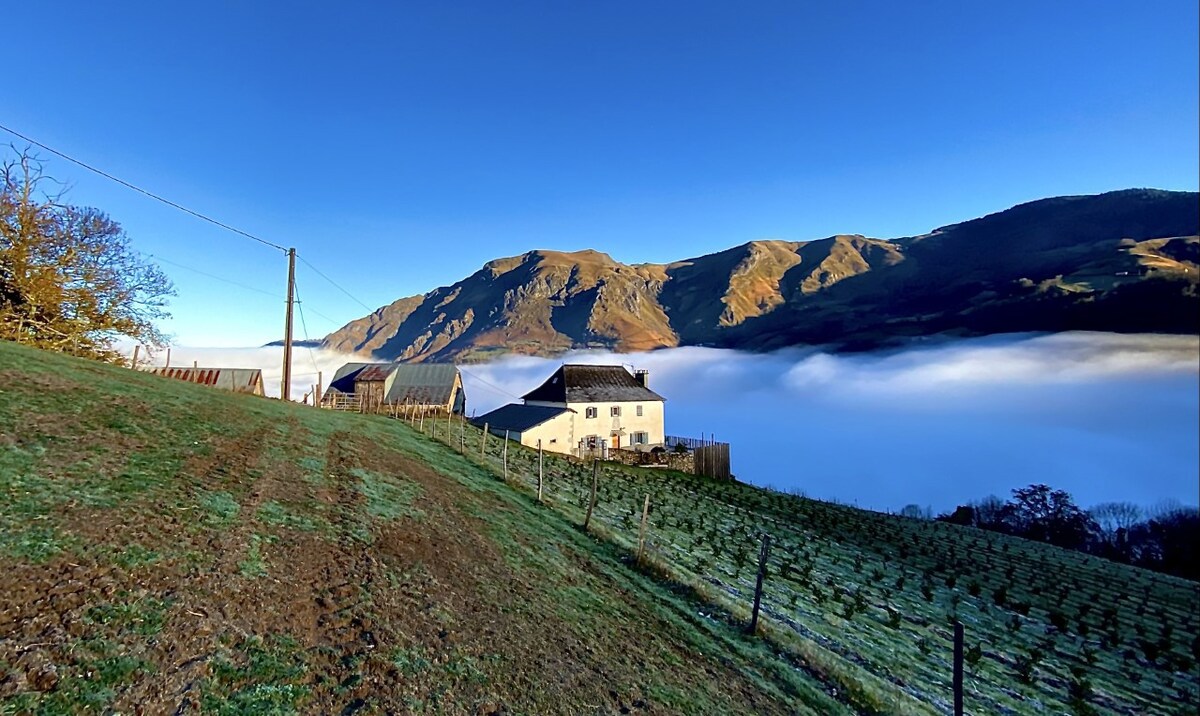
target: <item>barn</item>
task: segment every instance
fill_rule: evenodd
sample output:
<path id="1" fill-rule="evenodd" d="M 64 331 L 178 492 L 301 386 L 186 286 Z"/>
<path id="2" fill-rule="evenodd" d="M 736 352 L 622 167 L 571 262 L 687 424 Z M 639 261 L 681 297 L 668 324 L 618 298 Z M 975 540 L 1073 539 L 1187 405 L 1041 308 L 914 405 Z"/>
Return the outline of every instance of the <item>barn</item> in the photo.
<path id="1" fill-rule="evenodd" d="M 264 396 L 263 372 L 259 369 L 235 368 L 177 367 L 139 366 L 139 370 L 164 377 L 213 387 L 234 392 Z"/>
<path id="2" fill-rule="evenodd" d="M 462 414 L 467 406 L 460 371 L 451 364 L 347 363 L 336 372 L 330 385 L 321 397 L 321 408 L 367 412 L 377 412 L 400 407 L 411 409 Z"/>

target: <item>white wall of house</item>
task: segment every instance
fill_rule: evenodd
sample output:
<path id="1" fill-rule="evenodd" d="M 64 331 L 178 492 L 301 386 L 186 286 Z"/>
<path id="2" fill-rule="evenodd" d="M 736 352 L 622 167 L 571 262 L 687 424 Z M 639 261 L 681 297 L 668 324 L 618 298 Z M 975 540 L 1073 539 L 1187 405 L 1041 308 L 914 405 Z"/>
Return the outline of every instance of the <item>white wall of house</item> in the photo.
<path id="1" fill-rule="evenodd" d="M 561 452 L 568 452 L 577 446 L 578 441 L 594 435 L 607 442 L 609 447 L 633 448 L 637 446 L 634 439 L 645 439 L 639 444 L 649 446 L 661 445 L 665 441 L 664 426 L 664 403 L 660 401 L 624 401 L 620 402 L 575 403 L 566 405 L 576 412 L 562 415 L 554 420 L 570 418 L 572 424 L 569 447 Z M 563 405 L 536 401 L 526 401 L 531 405 Z M 614 407 L 620 410 L 618 416 L 612 415 Z M 543 437 L 543 448 L 549 444 Z"/>
<path id="2" fill-rule="evenodd" d="M 575 443 L 574 432 L 573 415 L 569 413 L 563 413 L 549 420 L 522 433 L 522 444 L 531 447 L 536 447 L 539 439 L 542 441 L 542 450 L 567 454 L 571 452 Z"/>
<path id="3" fill-rule="evenodd" d="M 539 438 L 542 442 L 543 450 L 566 454 L 570 454 L 575 446 L 575 439 L 573 433 L 572 413 L 563 413 L 539 425 L 530 428 L 520 433 L 510 433 L 509 438 L 516 441 L 525 446 L 536 448 Z M 503 438 L 504 431 L 493 429 L 488 431 Z"/>

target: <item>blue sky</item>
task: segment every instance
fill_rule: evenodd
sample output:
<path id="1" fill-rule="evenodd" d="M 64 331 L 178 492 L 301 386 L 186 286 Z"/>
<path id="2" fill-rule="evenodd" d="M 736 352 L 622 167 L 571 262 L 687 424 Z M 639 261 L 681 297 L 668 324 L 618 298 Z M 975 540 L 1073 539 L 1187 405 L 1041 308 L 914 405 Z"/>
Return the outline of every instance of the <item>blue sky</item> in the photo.
<path id="1" fill-rule="evenodd" d="M 1196 190 L 1200 170 L 1197 6 L 1188 2 L 826 3 L 214 3 L 21 3 L 5 9 L 8 78 L 0 87 L 0 122 L 142 186 L 276 243 L 291 245 L 371 308 L 460 279 L 492 258 L 543 248 L 598 248 L 625 262 L 662 261 L 703 254 L 759 238 L 810 239 L 845 231 L 884 237 L 908 235 L 1045 196 L 1142 186 Z M 267 297 L 165 264 L 180 289 L 169 328 L 184 345 L 252 345 L 280 336 L 284 263 L 278 254 L 155 203 L 55 159 L 49 172 L 72 185 L 70 201 L 101 207 L 123 224 L 140 250 L 280 295 Z M 314 337 L 367 311 L 302 265 L 297 279 Z"/>

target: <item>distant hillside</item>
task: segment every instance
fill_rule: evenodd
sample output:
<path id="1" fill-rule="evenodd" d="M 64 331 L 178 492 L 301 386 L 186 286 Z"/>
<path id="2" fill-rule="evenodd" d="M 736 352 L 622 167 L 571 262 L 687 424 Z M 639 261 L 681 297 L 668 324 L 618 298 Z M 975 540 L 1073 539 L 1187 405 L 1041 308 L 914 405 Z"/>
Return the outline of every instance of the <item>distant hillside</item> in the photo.
<path id="1" fill-rule="evenodd" d="M 602 465 L 594 513 L 585 509 L 592 483 L 590 466 L 492 439 L 482 446 L 480 430 L 436 419 L 412 425 L 386 418 L 324 411 L 212 389 L 0 342 L 0 714 L 161 713 L 742 714 L 949 714 L 951 623 L 966 625 L 966 712 L 978 714 L 1066 713 L 1189 714 L 1196 710 L 1198 584 L 1029 541 L 954 525 L 889 515 L 663 470 Z M 762 533 L 772 535 L 759 637 L 744 635 Z M 539 473 L 544 477 L 543 503 L 534 498 Z M 634 564 L 643 537 L 645 567 Z M 649 496 L 645 532 L 638 523 Z"/>
<path id="2" fill-rule="evenodd" d="M 713 254 L 666 264 L 622 264 L 595 250 L 568 253 L 541 250 L 492 261 L 457 284 L 398 300 L 326 336 L 324 345 L 341 351 L 373 353 L 378 358 L 414 361 L 479 360 L 506 353 L 553 355 L 576 347 L 634 351 L 683 345 L 710 345 L 761 350 L 799 344 L 831 344 L 845 348 L 871 348 L 918 336 L 945 334 L 964 336 L 1019 331 L 1106 330 L 1124 332 L 1199 332 L 1200 194 L 1137 189 L 1096 195 L 1044 199 L 918 236 L 886 240 L 846 234 L 808 242 L 756 241 Z"/>

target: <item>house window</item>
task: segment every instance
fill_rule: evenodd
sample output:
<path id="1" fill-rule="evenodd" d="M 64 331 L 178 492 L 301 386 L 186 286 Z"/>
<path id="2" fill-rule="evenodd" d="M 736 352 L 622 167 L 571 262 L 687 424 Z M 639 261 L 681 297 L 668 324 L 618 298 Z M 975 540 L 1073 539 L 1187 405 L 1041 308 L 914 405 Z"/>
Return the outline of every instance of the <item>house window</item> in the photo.
<path id="1" fill-rule="evenodd" d="M 610 417 L 620 417 L 621 413 L 621 410 L 620 406 L 612 406 L 610 409 Z"/>
<path id="2" fill-rule="evenodd" d="M 593 407 L 588 407 L 585 412 L 585 416 L 589 419 L 596 418 L 598 414 L 597 408 Z"/>
<path id="3" fill-rule="evenodd" d="M 636 408 L 636 416 L 641 417 L 643 416 L 643 406 L 641 405 L 637 405 Z"/>
<path id="4" fill-rule="evenodd" d="M 635 444 L 648 444 L 648 432 L 634 432 L 632 436 L 632 442 Z"/>

